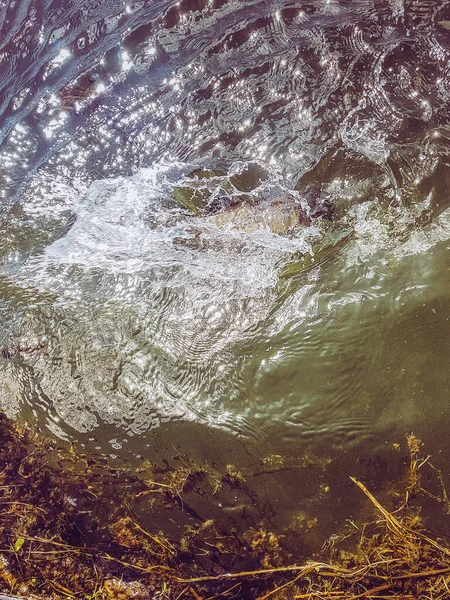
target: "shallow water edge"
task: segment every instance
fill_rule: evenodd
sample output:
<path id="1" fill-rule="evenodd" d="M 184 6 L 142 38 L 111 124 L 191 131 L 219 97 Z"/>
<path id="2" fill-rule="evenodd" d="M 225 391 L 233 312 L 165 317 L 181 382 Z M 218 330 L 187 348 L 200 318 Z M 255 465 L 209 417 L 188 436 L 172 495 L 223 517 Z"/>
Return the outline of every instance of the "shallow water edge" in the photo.
<path id="1" fill-rule="evenodd" d="M 73 445 L 63 448 L 25 424 L 13 424 L 1 415 L 2 484 L 0 492 L 1 549 L 0 592 L 26 598 L 114 599 L 119 598 L 204 598 L 217 594 L 225 598 L 257 599 L 273 593 L 275 598 L 298 598 L 300 593 L 327 590 L 321 570 L 348 574 L 335 589 L 346 597 L 358 594 L 383 585 L 408 597 L 436 588 L 436 576 L 449 570 L 445 540 L 430 545 L 424 526 L 428 526 L 430 535 L 446 536 L 450 505 L 444 488 L 446 477 L 422 453 L 422 444 L 413 434 L 394 447 L 377 470 L 363 462 L 353 482 L 346 473 L 346 506 L 328 522 L 323 496 L 339 504 L 339 490 L 330 476 L 333 471 L 345 472 L 345 463 L 308 454 L 300 455 L 295 465 L 282 455 L 268 455 L 259 462 L 257 473 L 252 465 L 239 470 L 234 464 L 194 463 L 178 453 L 162 466 L 143 460 L 138 467 L 100 455 L 82 453 Z M 296 513 L 287 527 L 275 526 L 276 512 L 270 504 L 281 473 L 285 482 L 287 472 L 293 475 L 298 491 L 305 480 L 318 497 L 306 499 L 296 495 Z M 371 563 L 378 552 L 378 562 L 383 552 L 390 556 L 387 578 L 372 570 Z M 250 501 L 261 511 L 258 518 L 247 513 Z M 410 571 L 421 573 L 427 567 L 427 576 L 415 578 Z M 214 511 L 213 499 L 217 500 L 223 514 Z M 262 500 L 260 482 L 264 480 L 265 496 Z M 409 548 L 405 564 L 405 542 Z M 392 523 L 398 529 L 389 534 Z M 239 496 L 245 500 L 239 505 L 236 501 Z"/>

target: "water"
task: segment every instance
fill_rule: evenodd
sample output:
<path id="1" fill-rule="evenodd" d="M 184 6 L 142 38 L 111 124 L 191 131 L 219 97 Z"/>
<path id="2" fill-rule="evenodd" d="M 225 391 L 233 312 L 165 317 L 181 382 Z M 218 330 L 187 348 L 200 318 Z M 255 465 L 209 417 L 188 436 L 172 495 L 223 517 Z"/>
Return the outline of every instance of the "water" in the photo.
<path id="1" fill-rule="evenodd" d="M 280 492 L 274 514 L 287 523 L 293 511 L 290 489 L 297 499 L 316 497 L 320 478 L 331 479 L 340 498 L 347 498 L 346 477 L 358 471 L 367 476 L 373 462 L 412 429 L 427 441 L 430 452 L 441 451 L 448 426 L 450 249 L 448 84 L 450 3 L 422 1 L 222 1 L 184 0 L 180 2 L 4 2 L 0 8 L 1 193 L 0 404 L 9 415 L 32 417 L 57 438 L 79 440 L 91 449 L 135 461 L 142 457 L 166 461 L 175 450 L 196 458 L 255 465 L 270 453 L 293 458 L 306 451 L 341 460 L 342 477 L 326 469 L 300 491 L 291 473 L 276 477 Z M 179 186 L 194 186 L 206 193 L 205 209 L 196 214 L 175 201 Z M 198 168 L 210 171 L 210 179 L 191 178 Z M 287 227 L 286 214 L 302 217 Z"/>

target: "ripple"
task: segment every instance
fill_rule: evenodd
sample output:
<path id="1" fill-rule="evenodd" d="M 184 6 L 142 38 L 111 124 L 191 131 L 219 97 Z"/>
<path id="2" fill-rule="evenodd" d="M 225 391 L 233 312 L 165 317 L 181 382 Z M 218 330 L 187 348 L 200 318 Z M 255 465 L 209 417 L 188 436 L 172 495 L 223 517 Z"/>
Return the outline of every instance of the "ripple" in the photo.
<path id="1" fill-rule="evenodd" d="M 393 361 L 391 347 L 401 351 L 390 335 L 407 312 L 410 319 L 422 302 L 437 302 L 446 273 L 444 245 L 449 242 L 448 198 L 449 3 L 344 1 L 303 3 L 248 1 L 121 3 L 72 2 L 65 9 L 50 0 L 42 3 L 21 2 L 0 7 L 0 103 L 3 119 L 0 125 L 2 274 L 0 383 L 12 412 L 27 404 L 57 432 L 86 432 L 107 422 L 136 437 L 171 420 L 193 421 L 259 442 L 280 430 L 283 438 L 350 440 L 390 426 L 400 403 L 405 424 L 419 413 L 423 397 L 412 387 L 401 393 L 401 359 Z M 218 206 L 228 218 L 190 213 L 176 204 L 171 193 L 199 169 L 215 170 L 214 189 L 208 207 Z M 287 197 L 311 224 L 279 236 L 270 228 L 274 193 L 283 204 Z M 230 189 L 230 178 L 247 170 L 266 174 L 251 185 Z M 245 224 L 222 204 L 236 201 L 249 207 Z M 439 342 L 439 327 L 432 326 L 429 334 Z M 411 376 L 419 389 L 422 376 Z"/>

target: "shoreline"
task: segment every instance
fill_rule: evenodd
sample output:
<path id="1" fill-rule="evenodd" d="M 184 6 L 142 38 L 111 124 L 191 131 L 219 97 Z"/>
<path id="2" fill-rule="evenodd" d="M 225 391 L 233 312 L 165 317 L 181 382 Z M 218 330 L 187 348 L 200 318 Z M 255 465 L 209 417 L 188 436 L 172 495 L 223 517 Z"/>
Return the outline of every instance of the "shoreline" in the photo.
<path id="1" fill-rule="evenodd" d="M 73 448 L 61 449 L 30 426 L 12 422 L 0 414 L 1 471 L 0 476 L 0 595 L 27 600 L 57 600 L 70 598 L 88 600 L 128 599 L 239 598 L 252 600 L 303 598 L 378 598 L 382 597 L 419 598 L 444 598 L 448 590 L 447 576 L 450 571 L 450 549 L 444 541 L 432 539 L 422 522 L 423 499 L 439 504 L 448 521 L 450 508 L 442 474 L 421 453 L 421 443 L 412 435 L 408 436 L 409 459 L 403 476 L 390 491 L 392 507 L 385 508 L 362 482 L 352 477 L 355 494 L 365 494 L 364 511 L 357 520 L 341 524 L 335 535 L 323 541 L 322 551 L 306 560 L 288 551 L 283 537 L 260 523 L 241 531 L 225 531 L 211 519 L 201 519 L 182 498 L 190 488 L 207 479 L 218 487 L 226 485 L 237 490 L 246 486 L 245 476 L 231 465 L 222 472 L 186 462 L 177 469 L 164 472 L 147 462 L 138 472 L 109 466 L 107 457 L 91 457 Z M 170 515 L 181 506 L 194 525 L 186 523 L 181 536 L 174 535 Z M 154 528 L 144 526 L 132 505 L 144 500 Z M 317 523 L 313 519 L 303 524 L 302 532 L 313 531 Z M 427 486 L 422 487 L 422 473 L 426 471 Z M 167 523 L 166 532 L 160 525 Z"/>

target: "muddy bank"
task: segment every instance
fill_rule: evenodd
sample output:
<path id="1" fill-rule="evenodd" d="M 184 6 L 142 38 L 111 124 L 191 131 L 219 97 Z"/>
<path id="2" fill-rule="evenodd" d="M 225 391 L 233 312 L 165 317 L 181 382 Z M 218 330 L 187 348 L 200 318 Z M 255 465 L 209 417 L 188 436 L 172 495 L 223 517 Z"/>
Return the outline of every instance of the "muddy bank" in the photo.
<path id="1" fill-rule="evenodd" d="M 299 517 L 297 530 L 283 533 L 271 531 L 266 522 L 257 523 L 252 527 L 226 529 L 214 520 L 201 518 L 185 500 L 194 486 L 208 488 L 218 495 L 223 488 L 248 489 L 245 474 L 231 464 L 221 471 L 205 463 L 197 465 L 179 457 L 179 466 L 162 469 L 146 460 L 138 469 L 110 464 L 106 456 L 87 456 L 73 447 L 63 449 L 28 426 L 10 423 L 3 415 L 0 419 L 1 472 L 0 477 L 0 593 L 20 598 L 137 599 L 226 598 L 373 598 L 397 596 L 403 598 L 443 598 L 448 592 L 447 581 L 450 570 L 450 550 L 445 541 L 432 537 L 423 526 L 427 513 L 445 521 L 449 519 L 450 506 L 443 476 L 422 454 L 421 443 L 412 434 L 404 445 L 404 469 L 395 481 L 386 482 L 385 508 L 356 478 L 352 480 L 355 495 L 363 500 L 357 518 L 339 524 L 334 535 L 319 541 L 318 518 Z M 288 537 L 308 538 L 311 534 L 316 536 L 317 551 L 310 556 L 293 552 Z M 273 456 L 266 466 L 274 471 L 285 468 L 282 456 Z M 186 517 L 183 527 L 174 516 L 180 509 Z M 142 519 L 142 502 L 146 505 L 147 519 Z"/>

